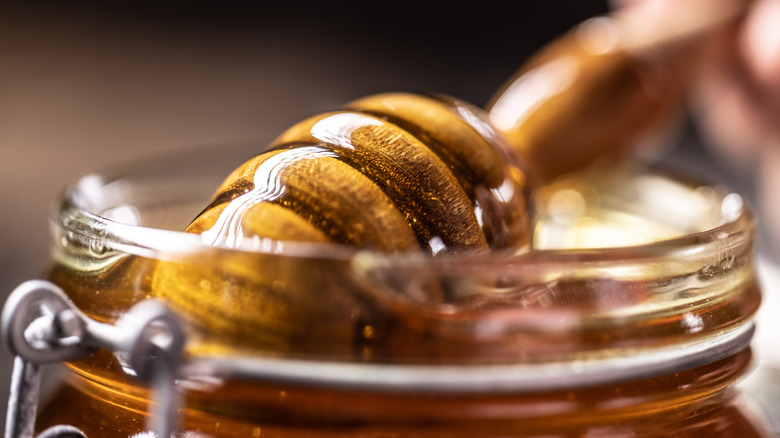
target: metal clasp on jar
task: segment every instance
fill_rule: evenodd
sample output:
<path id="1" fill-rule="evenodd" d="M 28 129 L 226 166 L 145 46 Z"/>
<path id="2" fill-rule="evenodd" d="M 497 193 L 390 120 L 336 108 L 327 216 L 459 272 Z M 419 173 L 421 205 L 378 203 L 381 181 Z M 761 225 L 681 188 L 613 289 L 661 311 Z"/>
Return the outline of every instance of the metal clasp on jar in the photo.
<path id="1" fill-rule="evenodd" d="M 174 384 L 185 342 L 185 335 L 181 322 L 166 306 L 155 300 L 145 300 L 135 305 L 113 325 L 98 322 L 88 317 L 75 308 L 62 290 L 52 283 L 41 280 L 30 280 L 17 287 L 8 298 L 2 312 L 2 324 L 3 340 L 15 359 L 6 422 L 5 438 L 33 438 L 39 396 L 42 365 L 73 360 L 90 356 L 100 349 L 108 349 L 124 359 L 125 369 L 151 387 L 155 398 L 147 427 L 157 437 L 169 437 L 178 429 L 176 411 L 179 403 Z M 85 434 L 75 427 L 59 424 L 39 434 L 37 438 L 86 438 Z"/>

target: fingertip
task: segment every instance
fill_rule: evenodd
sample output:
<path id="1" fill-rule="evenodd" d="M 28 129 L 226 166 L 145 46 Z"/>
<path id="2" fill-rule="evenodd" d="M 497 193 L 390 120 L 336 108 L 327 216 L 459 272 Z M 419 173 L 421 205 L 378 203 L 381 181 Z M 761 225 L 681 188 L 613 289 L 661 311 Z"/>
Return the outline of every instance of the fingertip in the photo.
<path id="1" fill-rule="evenodd" d="M 748 69 L 760 86 L 768 89 L 780 96 L 780 0 L 758 0 L 751 9 L 746 18 L 745 26 L 740 39 L 740 44 Z"/>

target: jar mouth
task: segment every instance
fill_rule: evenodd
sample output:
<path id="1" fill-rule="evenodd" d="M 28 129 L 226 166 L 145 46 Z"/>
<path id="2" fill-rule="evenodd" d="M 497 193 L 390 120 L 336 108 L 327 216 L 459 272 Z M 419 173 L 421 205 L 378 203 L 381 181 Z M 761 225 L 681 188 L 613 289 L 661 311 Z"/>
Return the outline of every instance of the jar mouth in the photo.
<path id="1" fill-rule="evenodd" d="M 761 301 L 753 271 L 754 223 L 752 213 L 740 196 L 714 184 L 696 182 L 664 170 L 633 167 L 575 175 L 539 191 L 534 250 L 524 253 L 501 251 L 486 255 L 385 254 L 329 244 L 246 239 L 240 248 L 223 248 L 203 243 L 198 235 L 180 231 L 200 212 L 224 176 L 253 151 L 248 144 L 191 151 L 81 177 L 64 192 L 52 217 L 56 256 L 84 271 L 89 263 L 104 266 L 126 256 L 174 266 L 176 282 L 191 267 L 197 272 L 179 295 L 204 287 L 209 300 L 223 300 L 221 288 L 255 277 L 242 266 L 249 262 L 282 270 L 300 269 L 320 279 L 324 293 L 333 293 L 335 303 L 353 310 L 311 306 L 311 296 L 269 286 L 294 320 L 328 319 L 326 323 L 276 332 L 283 319 L 272 323 L 228 309 L 215 324 L 198 326 L 186 371 L 189 376 L 210 375 L 380 389 L 421 388 L 434 391 L 561 388 L 648 376 L 716 361 L 748 347 L 753 330 L 752 317 Z M 223 310 L 215 306 L 202 315 L 198 305 L 174 296 L 170 304 L 197 325 Z M 618 230 L 595 246 L 586 238 L 593 233 Z M 86 290 L 73 300 L 90 307 L 97 297 Z M 268 331 L 268 340 L 247 343 L 239 339 Z M 117 313 L 86 312 L 108 321 L 123 311 Z M 294 294 L 279 299 L 279 292 Z"/>
<path id="2" fill-rule="evenodd" d="M 419 264 L 423 259 L 417 251 L 388 254 L 331 243 L 284 241 L 269 239 L 244 239 L 238 247 L 224 247 L 204 242 L 196 235 L 182 231 L 206 204 L 214 189 L 235 165 L 235 157 L 247 157 L 258 150 L 243 144 L 229 146 L 196 148 L 185 152 L 162 154 L 131 164 L 81 176 L 66 188 L 52 208 L 51 225 L 90 239 L 99 238 L 106 246 L 129 252 L 164 257 L 166 253 L 210 251 L 215 248 L 237 251 L 345 259 L 353 258 L 357 254 L 370 254 L 376 258 L 412 261 Z M 606 201 L 622 203 L 616 209 L 627 207 L 636 211 L 620 213 L 645 214 L 655 208 L 668 219 L 676 215 L 684 216 L 678 223 L 666 224 L 669 229 L 655 236 L 643 236 L 633 240 L 606 238 L 599 242 L 578 242 L 573 238 L 555 240 L 539 234 L 554 234 L 571 224 L 555 224 L 552 231 L 535 229 L 535 254 L 552 263 L 587 260 L 639 259 L 657 257 L 681 256 L 706 249 L 707 243 L 718 241 L 733 243 L 752 238 L 754 217 L 751 208 L 740 195 L 723 186 L 674 173 L 670 169 L 627 166 L 614 169 L 594 169 L 600 175 L 596 184 L 629 183 L 624 192 L 647 190 L 652 195 L 628 202 L 630 194 L 615 192 L 620 199 Z M 571 193 L 573 184 L 592 183 L 593 174 L 577 174 L 545 188 L 544 213 L 537 212 L 536 222 L 561 222 L 557 217 L 572 213 L 561 212 L 560 202 L 552 199 L 562 192 Z M 492 252 L 499 262 L 516 255 L 512 248 Z M 484 253 L 474 256 L 464 254 L 439 258 L 485 259 Z M 171 204 L 176 211 L 171 216 L 165 211 Z M 583 192 L 605 188 L 589 186 Z M 563 207 L 575 210 L 583 206 Z M 588 199 L 573 201 L 586 204 Z"/>

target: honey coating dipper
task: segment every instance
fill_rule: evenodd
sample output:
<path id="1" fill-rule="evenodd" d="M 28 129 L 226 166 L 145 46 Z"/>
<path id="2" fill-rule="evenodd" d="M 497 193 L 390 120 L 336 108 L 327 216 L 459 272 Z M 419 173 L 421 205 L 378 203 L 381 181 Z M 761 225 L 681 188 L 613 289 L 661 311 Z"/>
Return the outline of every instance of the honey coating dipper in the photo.
<path id="1" fill-rule="evenodd" d="M 529 243 L 527 178 L 523 164 L 508 152 L 487 122 L 481 110 L 454 99 L 406 93 L 390 93 L 372 96 L 351 102 L 342 109 L 309 118 L 288 129 L 273 142 L 268 151 L 250 160 L 234 172 L 219 189 L 213 203 L 189 226 L 188 231 L 202 233 L 207 242 L 235 246 L 248 234 L 277 239 L 327 241 L 383 251 L 407 251 L 422 247 L 435 254 L 441 252 L 486 251 L 490 248 L 525 248 Z"/>

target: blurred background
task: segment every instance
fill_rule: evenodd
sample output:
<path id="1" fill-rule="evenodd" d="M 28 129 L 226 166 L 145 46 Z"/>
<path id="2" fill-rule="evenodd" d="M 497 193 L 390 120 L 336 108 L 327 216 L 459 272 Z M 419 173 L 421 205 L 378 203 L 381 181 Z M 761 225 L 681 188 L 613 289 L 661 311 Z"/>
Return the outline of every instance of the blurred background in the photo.
<path id="1" fill-rule="evenodd" d="M 387 91 L 418 91 L 450 94 L 482 106 L 534 51 L 579 22 L 608 10 L 608 2 L 592 0 L 528 2 L 471 2 L 432 9 L 415 2 L 366 3 L 361 6 L 325 2 L 175 1 L 0 1 L 0 216 L 0 293 L 3 297 L 22 281 L 36 277 L 46 263 L 49 241 L 48 216 L 51 203 L 68 183 L 82 174 L 168 150 L 185 154 L 194 147 L 232 143 L 256 143 L 259 148 L 296 121 L 368 94 Z M 742 173 L 731 170 L 710 153 L 694 126 L 686 121 L 663 158 L 725 183 L 755 201 L 755 183 Z M 8 352 L 0 352 L 0 406 L 4 412 L 11 363 Z"/>

